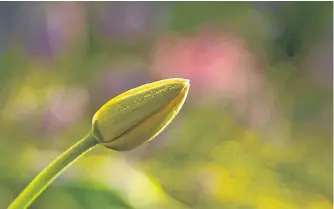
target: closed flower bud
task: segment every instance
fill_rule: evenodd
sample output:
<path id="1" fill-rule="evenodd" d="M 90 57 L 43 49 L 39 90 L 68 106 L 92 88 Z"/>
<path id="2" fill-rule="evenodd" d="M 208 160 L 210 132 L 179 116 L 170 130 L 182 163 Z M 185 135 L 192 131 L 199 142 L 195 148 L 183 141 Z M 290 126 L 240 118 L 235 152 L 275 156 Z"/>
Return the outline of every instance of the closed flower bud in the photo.
<path id="1" fill-rule="evenodd" d="M 106 103 L 96 113 L 93 118 L 93 133 L 99 142 L 104 144 L 107 147 L 114 150 L 123 151 L 135 148 L 143 143 L 152 139 L 160 133 L 171 121 L 175 117 L 185 101 L 189 88 L 189 80 L 176 78 L 174 79 L 167 79 L 151 83 L 135 88 L 117 96 Z"/>

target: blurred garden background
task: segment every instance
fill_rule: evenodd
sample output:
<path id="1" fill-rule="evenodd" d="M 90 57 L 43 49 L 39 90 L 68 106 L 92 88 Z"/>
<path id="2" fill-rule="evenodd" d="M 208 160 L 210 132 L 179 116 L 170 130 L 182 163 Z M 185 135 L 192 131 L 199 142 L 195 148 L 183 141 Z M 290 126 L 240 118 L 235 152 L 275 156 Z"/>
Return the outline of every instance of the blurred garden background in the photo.
<path id="1" fill-rule="evenodd" d="M 180 208 L 213 209 L 331 209 L 333 205 L 333 120 L 333 80 L 333 2 L 0 2 L 0 208 L 5 208 L 32 179 L 58 155 L 81 138 L 90 129 L 92 116 L 99 107 L 111 98 L 126 90 L 148 82 L 174 77 L 189 78 L 191 83 L 189 96 L 181 112 L 167 129 L 153 141 L 129 152 L 116 152 L 99 147 L 79 160 L 56 180 L 36 201 L 31 208 L 36 209 L 57 209 L 61 208 L 78 209 L 176 209 Z"/>

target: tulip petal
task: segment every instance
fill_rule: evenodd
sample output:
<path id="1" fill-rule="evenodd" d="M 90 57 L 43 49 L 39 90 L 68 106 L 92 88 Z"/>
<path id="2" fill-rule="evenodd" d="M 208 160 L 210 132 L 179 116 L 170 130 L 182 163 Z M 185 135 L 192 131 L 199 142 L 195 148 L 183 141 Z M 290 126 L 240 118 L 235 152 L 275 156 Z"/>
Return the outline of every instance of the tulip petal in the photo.
<path id="1" fill-rule="evenodd" d="M 116 150 L 129 150 L 134 148 L 147 141 L 151 140 L 165 128 L 177 114 L 185 101 L 189 88 L 189 81 L 185 79 L 177 79 L 168 79 L 144 85 L 128 91 L 112 99 L 100 108 L 100 110 L 93 116 L 93 132 L 97 139 L 107 147 Z"/>

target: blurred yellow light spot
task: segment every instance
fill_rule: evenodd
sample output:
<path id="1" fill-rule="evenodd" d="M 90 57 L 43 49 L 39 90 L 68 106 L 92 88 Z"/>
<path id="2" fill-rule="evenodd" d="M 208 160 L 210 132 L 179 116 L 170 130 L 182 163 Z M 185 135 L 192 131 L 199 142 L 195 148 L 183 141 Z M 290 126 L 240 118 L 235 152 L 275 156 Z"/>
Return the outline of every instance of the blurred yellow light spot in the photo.
<path id="1" fill-rule="evenodd" d="M 295 205 L 289 202 L 284 201 L 286 200 L 281 200 L 274 197 L 266 196 L 262 195 L 257 198 L 257 209 L 297 209 L 299 208 Z"/>
<path id="2" fill-rule="evenodd" d="M 206 174 L 204 177 L 206 181 L 205 182 L 206 187 L 208 194 L 217 199 L 218 201 L 226 203 L 237 203 L 243 200 L 244 189 L 244 185 L 242 181 L 238 181 L 238 179 L 233 173 L 233 171 L 223 167 L 216 165 L 212 164 L 207 166 L 204 172 Z"/>
<path id="3" fill-rule="evenodd" d="M 319 197 L 315 199 L 314 199 L 310 201 L 309 201 L 307 209 L 332 209 L 333 207 L 333 203 L 329 200 L 323 197 Z"/>

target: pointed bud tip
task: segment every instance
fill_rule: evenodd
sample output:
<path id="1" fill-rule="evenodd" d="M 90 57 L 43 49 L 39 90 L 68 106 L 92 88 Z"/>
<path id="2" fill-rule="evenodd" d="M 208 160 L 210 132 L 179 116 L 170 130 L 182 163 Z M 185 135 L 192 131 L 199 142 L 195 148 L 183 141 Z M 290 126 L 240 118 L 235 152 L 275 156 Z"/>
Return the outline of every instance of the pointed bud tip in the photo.
<path id="1" fill-rule="evenodd" d="M 186 86 L 190 86 L 190 80 L 188 79 L 181 79 L 183 84 Z"/>
<path id="2" fill-rule="evenodd" d="M 184 86 L 186 93 L 187 94 L 189 90 L 190 86 L 190 80 L 188 79 L 181 79 L 182 85 Z"/>
<path id="3" fill-rule="evenodd" d="M 166 80 L 173 81 L 176 83 L 178 83 L 187 88 L 189 88 L 190 84 L 190 80 L 189 79 L 179 78 L 169 78 L 171 79 L 166 79 L 164 80 L 168 81 Z"/>
<path id="4" fill-rule="evenodd" d="M 180 82 L 186 85 L 189 85 L 190 81 L 189 79 L 179 78 L 174 78 L 170 79 L 167 80 L 175 80 Z"/>

